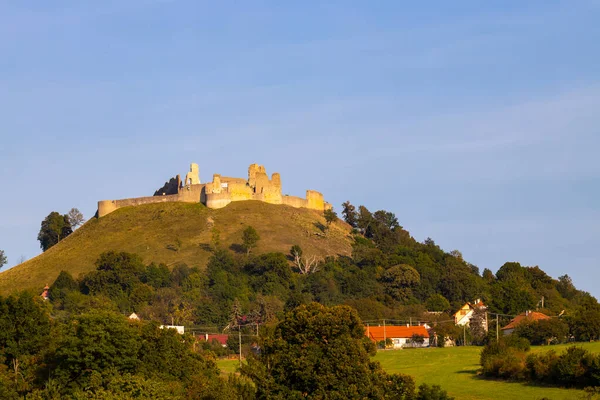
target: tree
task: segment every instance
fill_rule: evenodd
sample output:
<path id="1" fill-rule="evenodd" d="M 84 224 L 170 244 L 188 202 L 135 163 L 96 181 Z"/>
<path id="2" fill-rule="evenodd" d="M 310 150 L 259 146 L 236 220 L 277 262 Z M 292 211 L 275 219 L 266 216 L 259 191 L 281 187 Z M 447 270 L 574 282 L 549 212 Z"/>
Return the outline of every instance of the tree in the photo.
<path id="1" fill-rule="evenodd" d="M 75 229 L 79 226 L 83 224 L 85 221 L 85 219 L 82 213 L 76 208 L 72 208 L 67 214 L 69 222 L 72 228 Z"/>
<path id="2" fill-rule="evenodd" d="M 116 373 L 135 373 L 140 363 L 139 356 L 139 350 L 142 344 L 137 331 L 124 316 L 103 310 L 91 312 L 73 317 L 66 327 L 65 335 L 58 347 L 55 358 L 56 366 L 54 377 L 63 383 L 75 383 L 85 387 L 93 377 L 94 372 L 101 372 L 112 369 Z"/>
<path id="3" fill-rule="evenodd" d="M 13 371 L 15 384 L 24 377 L 21 371 L 21 364 L 27 356 L 34 356 L 47 346 L 49 340 L 50 326 L 50 319 L 40 297 L 27 292 L 21 292 L 20 294 L 3 299 L 0 296 L 0 348 L 5 360 Z"/>
<path id="4" fill-rule="evenodd" d="M 8 260 L 6 256 L 4 251 L 2 250 L 0 250 L 0 270 L 6 263 L 7 265 Z"/>
<path id="5" fill-rule="evenodd" d="M 357 220 L 357 227 L 362 230 L 362 232 L 366 237 L 370 237 L 370 231 L 369 229 L 374 220 L 373 216 L 369 210 L 365 207 L 361 205 L 359 208 Z"/>
<path id="6" fill-rule="evenodd" d="M 443 312 L 450 310 L 450 304 L 446 298 L 440 294 L 437 293 L 432 295 L 427 299 L 425 304 L 428 311 Z"/>
<path id="7" fill-rule="evenodd" d="M 73 278 L 71 274 L 65 271 L 61 271 L 58 277 L 50 287 L 49 296 L 52 301 L 63 301 L 68 293 L 74 291 L 79 291 L 79 285 L 77 281 Z"/>
<path id="8" fill-rule="evenodd" d="M 337 213 L 331 209 L 325 209 L 323 214 L 326 221 L 327 227 L 327 228 L 331 227 L 329 226 L 338 219 Z"/>
<path id="9" fill-rule="evenodd" d="M 422 347 L 424 343 L 425 339 L 424 336 L 417 333 L 413 333 L 412 338 L 411 336 L 410 343 L 411 343 L 413 347 Z"/>
<path id="10" fill-rule="evenodd" d="M 53 211 L 42 221 L 40 230 L 38 236 L 38 240 L 43 251 L 45 251 L 59 242 L 72 233 L 72 228 L 69 221 L 69 217 L 67 215 L 63 215 Z"/>
<path id="11" fill-rule="evenodd" d="M 411 377 L 398 374 L 386 374 L 379 364 L 370 360 L 375 353 L 375 345 L 365 336 L 363 324 L 355 310 L 348 306 L 338 306 L 329 308 L 316 303 L 308 305 L 302 305 L 288 313 L 272 332 L 261 338 L 261 353 L 255 357 L 249 357 L 247 365 L 242 366 L 241 372 L 255 383 L 258 399 L 296 399 L 311 398 L 330 399 L 353 398 L 382 398 L 399 400 L 413 398 L 415 390 L 414 382 Z"/>
<path id="12" fill-rule="evenodd" d="M 260 237 L 258 233 L 252 226 L 248 226 L 243 232 L 242 237 L 243 242 L 243 246 L 249 256 L 252 249 L 256 247 L 257 244 L 260 239 Z"/>
<path id="13" fill-rule="evenodd" d="M 294 264 L 301 274 L 306 275 L 317 272 L 319 269 L 319 260 L 317 256 L 311 256 L 313 257 L 305 256 L 303 258 L 303 251 L 299 245 L 293 245 L 290 251 Z"/>
<path id="14" fill-rule="evenodd" d="M 347 223 L 354 228 L 356 228 L 357 227 L 358 217 L 355 206 L 354 206 L 348 201 L 347 201 L 342 204 L 343 209 L 342 214 L 344 219 L 346 223 Z"/>
<path id="15" fill-rule="evenodd" d="M 411 298 L 412 294 L 411 288 L 418 285 L 420 282 L 420 274 L 412 267 L 402 263 L 401 265 L 393 266 L 386 270 L 382 275 L 381 280 L 385 287 L 387 295 L 388 294 L 395 299 L 401 301 L 406 301 Z"/>
<path id="16" fill-rule="evenodd" d="M 473 344 L 480 345 L 484 344 L 488 329 L 487 312 L 485 308 L 477 306 L 476 305 L 469 322 L 469 328 Z"/>

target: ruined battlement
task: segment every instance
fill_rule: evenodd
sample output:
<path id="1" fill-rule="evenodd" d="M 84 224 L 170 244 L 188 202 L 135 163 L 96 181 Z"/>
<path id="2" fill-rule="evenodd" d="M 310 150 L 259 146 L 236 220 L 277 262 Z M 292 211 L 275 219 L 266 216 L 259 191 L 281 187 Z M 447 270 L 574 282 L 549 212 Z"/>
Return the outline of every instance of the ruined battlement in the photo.
<path id="1" fill-rule="evenodd" d="M 155 192 L 154 196 L 116 200 L 104 200 L 98 202 L 98 218 L 123 207 L 165 202 L 179 202 L 194 203 L 199 202 L 210 208 L 222 208 L 235 201 L 257 200 L 272 204 L 281 204 L 299 208 L 306 208 L 321 211 L 332 208 L 330 204 L 324 201 L 323 195 L 319 192 L 307 189 L 305 198 L 282 195 L 280 173 L 273 173 L 269 179 L 264 166 L 256 164 L 251 164 L 248 169 L 248 178 L 225 177 L 214 173 L 212 181 L 204 184 L 200 182 L 198 164 L 192 163 L 189 171 L 182 182 L 180 174 L 166 182 L 164 186 Z"/>

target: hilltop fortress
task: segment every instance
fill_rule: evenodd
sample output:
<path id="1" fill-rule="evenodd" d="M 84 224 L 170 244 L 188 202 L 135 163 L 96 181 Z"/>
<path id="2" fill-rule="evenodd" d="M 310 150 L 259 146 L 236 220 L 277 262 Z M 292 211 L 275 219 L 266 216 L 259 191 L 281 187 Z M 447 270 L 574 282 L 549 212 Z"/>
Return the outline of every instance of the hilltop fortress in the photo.
<path id="1" fill-rule="evenodd" d="M 222 208 L 235 201 L 256 200 L 272 204 L 282 204 L 298 208 L 306 208 L 321 211 L 331 208 L 330 204 L 324 201 L 323 195 L 319 192 L 311 190 L 306 190 L 306 198 L 282 195 L 281 188 L 281 179 L 279 173 L 273 173 L 270 180 L 263 165 L 251 164 L 248 169 L 248 179 L 240 178 L 226 177 L 214 173 L 212 182 L 201 184 L 199 176 L 199 166 L 193 162 L 183 182 L 179 175 L 166 182 L 164 186 L 155 192 L 153 196 L 115 200 L 104 200 L 98 202 L 98 217 L 102 217 L 122 207 L 164 202 L 178 202 L 195 203 L 199 202 L 210 208 Z"/>

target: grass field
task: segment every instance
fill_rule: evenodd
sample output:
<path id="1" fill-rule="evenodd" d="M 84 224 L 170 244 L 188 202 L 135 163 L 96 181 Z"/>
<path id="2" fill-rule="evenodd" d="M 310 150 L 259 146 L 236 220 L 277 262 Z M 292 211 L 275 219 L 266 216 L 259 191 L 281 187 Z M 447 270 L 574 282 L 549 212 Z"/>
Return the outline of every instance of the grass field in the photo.
<path id="1" fill-rule="evenodd" d="M 545 398 L 555 400 L 568 400 L 577 399 L 584 393 L 580 390 L 527 385 L 522 383 L 499 381 L 482 379 L 477 376 L 481 347 L 453 347 L 440 349 L 435 348 L 379 351 L 374 360 L 379 361 L 385 370 L 391 373 L 397 372 L 413 376 L 418 384 L 424 383 L 440 385 L 458 400 L 503 400 L 507 399 L 534 400 Z M 219 360 L 218 364 L 223 373 L 234 373 L 239 365 L 239 360 Z M 532 352 L 539 352 L 553 349 L 560 352 L 567 348 L 567 344 L 556 346 L 540 346 L 532 347 Z M 594 343 L 578 343 L 577 345 L 596 353 L 600 353 L 600 342 Z"/>
<path id="2" fill-rule="evenodd" d="M 68 237 L 42 254 L 6 271 L 0 273 L 0 295 L 17 290 L 30 289 L 41 291 L 45 284 L 52 284 L 62 269 L 70 272 L 74 277 L 94 269 L 94 263 L 102 252 L 110 250 L 132 252 L 140 255 L 146 263 L 155 262 L 171 266 L 177 263 L 185 263 L 189 266 L 205 266 L 211 254 L 212 226 L 219 230 L 221 245 L 226 248 L 241 244 L 242 231 L 249 225 L 255 227 L 261 238 L 255 251 L 259 253 L 275 251 L 288 253 L 292 245 L 297 244 L 303 248 L 305 254 L 320 256 L 335 255 L 350 255 L 351 249 L 350 226 L 340 221 L 335 222 L 327 236 L 316 235 L 319 231 L 318 225 L 325 223 L 322 213 L 313 210 L 293 208 L 289 206 L 269 204 L 257 201 L 233 202 L 223 209 L 209 209 L 201 204 L 183 203 L 161 203 L 122 208 L 100 219 L 92 218 Z"/>
<path id="3" fill-rule="evenodd" d="M 389 372 L 397 372 L 413 376 L 418 384 L 424 383 L 440 385 L 457 399 L 474 400 L 518 399 L 523 400 L 547 398 L 554 400 L 563 400 L 577 399 L 583 392 L 579 390 L 527 385 L 523 383 L 499 381 L 482 379 L 476 375 L 479 368 L 479 357 L 482 347 L 470 347 L 439 348 L 380 351 L 375 358 Z M 532 347 L 532 352 L 538 352 L 553 349 L 559 352 L 567 348 L 566 344 L 557 346 L 540 346 Z M 600 343 L 583 343 L 579 345 L 593 352 L 600 352 Z"/>

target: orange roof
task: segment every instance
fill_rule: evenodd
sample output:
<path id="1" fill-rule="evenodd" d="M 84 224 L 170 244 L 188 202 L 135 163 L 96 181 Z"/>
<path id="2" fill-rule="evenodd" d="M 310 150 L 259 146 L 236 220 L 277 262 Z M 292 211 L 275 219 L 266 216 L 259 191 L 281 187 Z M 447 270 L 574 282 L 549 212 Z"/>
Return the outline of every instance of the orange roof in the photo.
<path id="1" fill-rule="evenodd" d="M 386 338 L 411 338 L 415 334 L 423 336 L 425 338 L 430 338 L 429 334 L 426 328 L 422 326 L 414 326 L 410 327 L 402 326 L 370 326 L 365 328 L 365 334 L 372 340 L 377 342 L 385 339 Z"/>
<path id="2" fill-rule="evenodd" d="M 510 323 L 500 330 L 513 329 L 524 320 L 533 321 L 543 320 L 552 318 L 542 313 L 530 311 L 526 311 L 518 315 L 513 319 L 512 319 Z"/>

